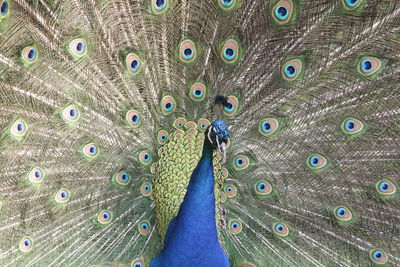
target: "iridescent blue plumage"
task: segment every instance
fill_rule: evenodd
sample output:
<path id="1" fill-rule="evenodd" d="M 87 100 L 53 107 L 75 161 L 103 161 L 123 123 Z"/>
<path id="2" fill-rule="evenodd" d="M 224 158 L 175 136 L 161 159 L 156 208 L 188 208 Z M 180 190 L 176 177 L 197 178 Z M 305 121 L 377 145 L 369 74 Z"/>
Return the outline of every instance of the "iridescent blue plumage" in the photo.
<path id="1" fill-rule="evenodd" d="M 215 144 L 217 140 L 208 140 L 206 131 L 206 136 L 203 148 L 202 156 L 191 176 L 186 195 L 183 202 L 180 207 L 178 215 L 171 221 L 166 234 L 163 251 L 151 261 L 151 267 L 187 266 L 194 267 L 210 266 L 221 267 L 226 267 L 230 266 L 228 259 L 225 253 L 219 243 L 215 217 L 214 173 L 213 170 L 213 147 L 211 142 Z M 229 136 L 228 129 L 225 123 L 221 121 L 214 121 L 208 130 L 215 133 L 219 143 L 226 142 Z"/>

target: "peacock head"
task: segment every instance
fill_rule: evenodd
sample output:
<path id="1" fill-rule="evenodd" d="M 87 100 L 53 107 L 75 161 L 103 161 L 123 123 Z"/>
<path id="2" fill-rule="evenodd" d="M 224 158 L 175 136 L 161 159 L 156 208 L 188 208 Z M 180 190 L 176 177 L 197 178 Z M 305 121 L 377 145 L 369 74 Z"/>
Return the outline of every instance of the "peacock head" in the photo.
<path id="1" fill-rule="evenodd" d="M 229 135 L 228 127 L 227 126 L 224 122 L 219 120 L 214 120 L 211 124 L 207 129 L 205 132 L 206 141 L 210 144 L 212 148 L 217 150 L 220 154 L 222 159 L 222 163 L 224 163 L 226 159 L 226 149 L 228 141 Z"/>

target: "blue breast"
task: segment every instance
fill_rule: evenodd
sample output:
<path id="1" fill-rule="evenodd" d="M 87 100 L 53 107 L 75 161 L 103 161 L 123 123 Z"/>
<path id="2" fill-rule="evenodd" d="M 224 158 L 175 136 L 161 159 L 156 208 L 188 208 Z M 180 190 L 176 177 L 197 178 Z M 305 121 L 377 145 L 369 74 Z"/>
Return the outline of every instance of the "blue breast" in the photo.
<path id="1" fill-rule="evenodd" d="M 229 267 L 230 265 L 227 257 L 220 245 L 218 239 L 215 216 L 214 178 L 212 160 L 212 148 L 205 144 L 203 150 L 203 154 L 197 166 L 192 174 L 189 184 L 188 189 L 177 216 L 173 219 L 168 228 L 165 239 L 165 245 L 161 253 L 152 260 L 150 267 L 167 267 L 176 266 L 201 267 L 205 266 L 212 267 Z"/>

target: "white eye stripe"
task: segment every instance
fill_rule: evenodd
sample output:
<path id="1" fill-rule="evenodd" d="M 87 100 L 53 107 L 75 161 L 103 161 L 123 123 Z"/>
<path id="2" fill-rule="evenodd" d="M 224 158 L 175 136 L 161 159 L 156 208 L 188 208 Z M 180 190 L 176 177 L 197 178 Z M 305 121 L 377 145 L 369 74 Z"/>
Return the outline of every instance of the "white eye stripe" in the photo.
<path id="1" fill-rule="evenodd" d="M 220 144 L 218 136 L 216 138 L 217 143 L 217 147 L 220 148 Z"/>
<path id="2" fill-rule="evenodd" d="M 211 130 L 211 128 L 208 132 L 208 138 L 211 143 L 212 145 L 213 143 L 213 142 L 210 136 Z M 216 134 L 216 131 L 214 127 L 212 126 L 210 127 L 215 130 L 214 131 Z"/>

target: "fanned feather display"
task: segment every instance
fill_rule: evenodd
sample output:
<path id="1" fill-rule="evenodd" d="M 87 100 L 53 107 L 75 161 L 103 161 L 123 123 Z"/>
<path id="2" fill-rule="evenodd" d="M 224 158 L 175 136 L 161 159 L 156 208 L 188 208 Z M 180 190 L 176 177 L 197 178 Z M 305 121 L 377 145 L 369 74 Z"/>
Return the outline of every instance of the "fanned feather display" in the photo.
<path id="1" fill-rule="evenodd" d="M 215 201 L 215 218 L 219 242 L 232 267 L 295 266 L 400 266 L 400 2 L 396 0 L 252 0 L 65 0 L 1 0 L 0 5 L 0 266 L 148 266 L 164 246 L 168 227 L 178 212 L 187 190 L 191 176 L 199 162 L 207 133 L 215 119 L 224 120 L 229 126 L 226 163 L 215 150 L 212 161 Z M 215 108 L 215 96 L 227 97 L 224 109 Z"/>

